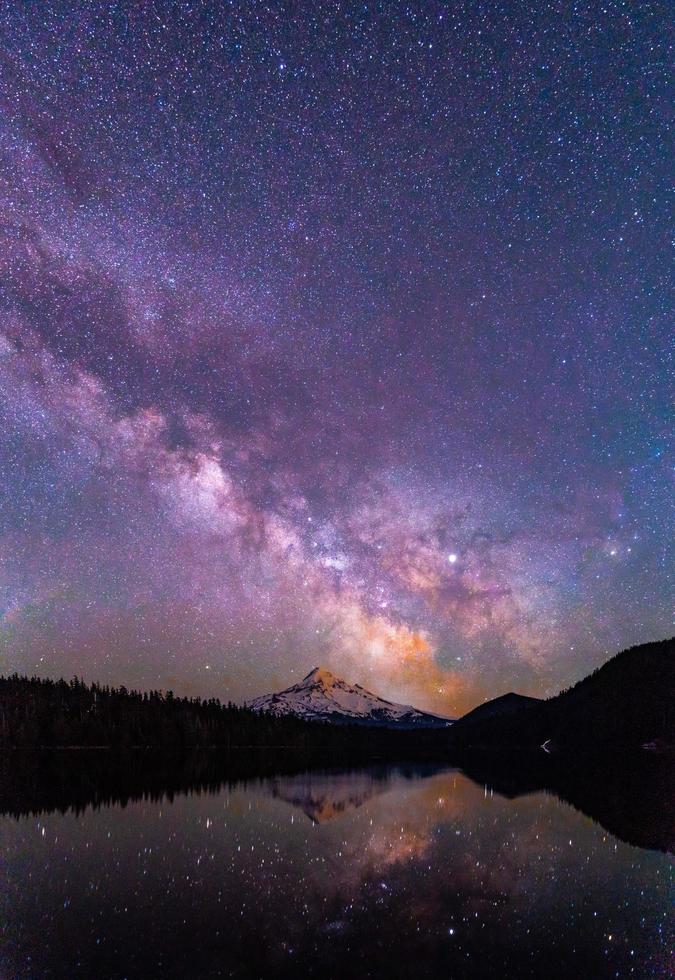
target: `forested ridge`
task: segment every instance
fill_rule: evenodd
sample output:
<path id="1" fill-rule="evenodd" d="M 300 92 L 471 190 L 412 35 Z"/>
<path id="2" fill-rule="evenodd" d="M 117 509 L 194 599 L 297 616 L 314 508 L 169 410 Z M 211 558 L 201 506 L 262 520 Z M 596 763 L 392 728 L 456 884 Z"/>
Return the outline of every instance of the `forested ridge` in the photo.
<path id="1" fill-rule="evenodd" d="M 551 749 L 582 749 L 588 751 L 593 747 L 628 746 L 649 743 L 675 744 L 675 640 L 671 639 L 632 647 L 617 654 L 588 676 L 548 700 L 525 700 L 512 713 L 485 717 L 476 713 L 459 720 L 452 728 L 453 743 L 460 745 L 495 747 L 549 745 Z"/>
<path id="2" fill-rule="evenodd" d="M 280 717 L 212 699 L 177 697 L 170 691 L 143 692 L 85 682 L 78 678 L 57 681 L 14 674 L 0 679 L 0 745 L 20 747 L 110 747 L 121 748 L 161 746 L 171 748 L 214 746 L 229 748 L 284 747 L 299 749 L 321 749 L 359 753 L 386 752 L 443 744 L 434 740 L 432 730 L 415 732 L 359 725 L 336 725 L 328 722 L 308 721 L 290 716 Z"/>
<path id="3" fill-rule="evenodd" d="M 143 692 L 93 683 L 87 684 L 76 678 L 69 681 L 14 675 L 0 678 L 0 743 L 22 746 L 73 746 L 226 745 L 236 746 L 303 745 L 310 733 L 326 726 L 310 726 L 293 718 L 279 718 L 259 714 L 231 703 L 223 704 L 217 699 L 206 700 L 176 696 L 170 691 Z"/>

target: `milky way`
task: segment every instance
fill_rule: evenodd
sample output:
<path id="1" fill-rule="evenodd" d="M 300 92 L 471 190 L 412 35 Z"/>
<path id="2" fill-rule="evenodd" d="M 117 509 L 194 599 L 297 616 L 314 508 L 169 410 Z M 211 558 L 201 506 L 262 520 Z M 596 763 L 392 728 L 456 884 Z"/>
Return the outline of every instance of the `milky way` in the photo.
<path id="1" fill-rule="evenodd" d="M 655 3 L 124 4 L 21 2 L 3 5 L 0 15 L 0 668 L 238 699 L 292 683 L 318 663 L 385 696 L 455 713 L 510 688 L 541 695 L 571 682 L 623 647 L 670 633 L 668 528 L 672 519 L 668 435 L 668 7 Z"/>

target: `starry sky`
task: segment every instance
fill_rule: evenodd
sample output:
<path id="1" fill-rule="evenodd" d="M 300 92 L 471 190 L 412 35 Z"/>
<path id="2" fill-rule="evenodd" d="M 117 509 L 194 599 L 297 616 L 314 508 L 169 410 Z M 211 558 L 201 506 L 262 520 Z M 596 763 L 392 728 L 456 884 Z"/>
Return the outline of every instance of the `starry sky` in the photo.
<path id="1" fill-rule="evenodd" d="M 239 700 L 295 682 L 318 663 L 385 696 L 453 714 L 510 689 L 541 696 L 571 683 L 626 645 L 666 637 L 671 631 L 668 530 L 673 518 L 668 444 L 669 320 L 669 13 L 665 3 L 565 2 L 118 3 L 25 1 L 0 6 L 0 668 Z"/>

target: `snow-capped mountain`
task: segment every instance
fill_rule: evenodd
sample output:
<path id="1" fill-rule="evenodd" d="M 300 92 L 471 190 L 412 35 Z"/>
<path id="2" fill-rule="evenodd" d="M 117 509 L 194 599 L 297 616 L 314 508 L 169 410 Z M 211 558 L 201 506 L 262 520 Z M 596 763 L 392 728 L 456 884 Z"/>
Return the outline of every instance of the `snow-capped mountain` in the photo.
<path id="1" fill-rule="evenodd" d="M 246 706 L 256 711 L 263 711 L 278 715 L 292 715 L 308 720 L 330 721 L 336 723 L 352 723 L 396 727 L 446 727 L 452 724 L 452 720 L 418 710 L 414 707 L 390 702 L 369 692 L 359 685 L 352 685 L 338 678 L 325 668 L 317 666 L 302 681 L 280 692 L 261 696 L 247 702 Z"/>

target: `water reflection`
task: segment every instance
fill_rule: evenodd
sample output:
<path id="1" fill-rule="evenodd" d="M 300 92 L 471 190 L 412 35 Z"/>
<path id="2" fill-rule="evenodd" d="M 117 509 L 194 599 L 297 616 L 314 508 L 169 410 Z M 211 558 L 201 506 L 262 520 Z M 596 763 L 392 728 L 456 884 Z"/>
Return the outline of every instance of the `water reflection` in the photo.
<path id="1" fill-rule="evenodd" d="M 24 816 L 0 818 L 0 837 L 5 874 L 3 942 L 0 973 L 3 977 L 316 976 L 457 977 L 666 976 L 668 972 L 670 856 L 629 846 L 550 793 L 532 792 L 510 799 L 475 770 L 473 780 L 459 770 L 435 765 L 380 766 L 350 771 L 287 771 L 225 781 L 212 773 L 216 761 L 202 758 L 200 775 L 184 786 L 174 762 L 174 786 L 141 785 L 137 761 L 124 804 L 102 805 L 102 796 L 115 796 L 87 759 L 79 760 L 78 811 L 65 806 L 57 771 L 51 793 L 65 811 L 31 806 L 29 787 L 13 805 Z M 41 778 L 27 777 L 33 804 L 47 801 L 45 776 L 55 761 L 44 765 Z M 2 810 L 10 811 L 7 784 L 3 782 Z M 23 782 L 14 769 L 13 792 Z"/>
<path id="2" fill-rule="evenodd" d="M 340 816 L 347 811 L 361 806 L 376 795 L 390 791 L 395 784 L 407 781 L 424 779 L 441 771 L 449 771 L 446 765 L 417 763 L 405 766 L 384 765 L 342 770 L 316 768 L 293 774 L 279 776 L 263 783 L 263 790 L 299 809 L 314 823 L 321 824 Z"/>
<path id="3" fill-rule="evenodd" d="M 378 793 L 386 792 L 391 786 L 393 776 L 391 771 L 378 771 L 371 768 L 359 771 L 334 772 L 318 771 L 309 771 L 298 775 L 284 776 L 271 780 L 265 784 L 265 791 L 269 790 L 273 796 L 299 808 L 314 824 L 322 824 L 343 814 L 347 811 L 361 806 Z"/>

